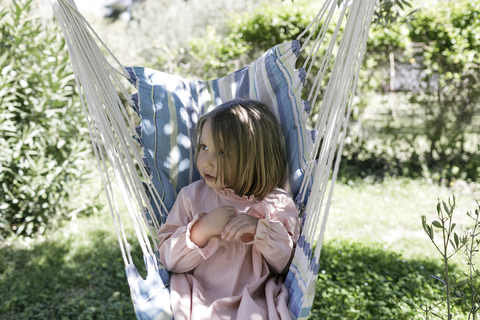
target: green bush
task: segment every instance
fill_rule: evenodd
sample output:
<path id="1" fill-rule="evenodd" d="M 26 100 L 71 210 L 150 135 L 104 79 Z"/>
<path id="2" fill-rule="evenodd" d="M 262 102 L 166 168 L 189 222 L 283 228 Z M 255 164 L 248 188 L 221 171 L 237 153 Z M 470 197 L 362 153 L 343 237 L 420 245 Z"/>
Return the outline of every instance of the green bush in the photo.
<path id="1" fill-rule="evenodd" d="M 197 37 L 190 40 L 186 57 L 187 65 L 195 70 L 201 78 L 216 78 L 224 76 L 249 64 L 271 48 L 281 43 L 294 40 L 301 34 L 314 19 L 320 7 L 319 3 L 304 1 L 296 2 L 284 1 L 273 4 L 265 3 L 254 10 L 240 14 L 233 15 L 226 21 L 227 27 L 227 34 L 223 36 L 212 28 L 208 28 L 209 31 L 205 37 Z M 305 99 L 313 83 L 313 79 L 307 78 L 304 91 Z M 306 55 L 300 55 L 296 66 L 301 67 L 305 61 Z M 333 34 L 335 26 L 331 25 L 327 31 L 327 37 Z M 312 73 L 319 69 L 319 59 L 314 67 Z M 326 48 L 322 46 L 319 55 L 323 55 Z"/>
<path id="2" fill-rule="evenodd" d="M 39 17 L 32 16 L 31 12 L 33 1 L 22 0 L 9 3 L 0 13 L 0 61 L 0 223 L 0 234 L 6 234 L 10 230 L 19 235 L 30 236 L 41 233 L 49 226 L 55 226 L 70 212 L 85 205 L 74 201 L 90 165 L 90 149 L 83 115 L 78 98 L 74 91 L 74 78 L 64 40 L 53 21 L 43 23 Z"/>
<path id="3" fill-rule="evenodd" d="M 480 83 L 477 75 L 480 63 L 478 52 L 480 48 L 480 5 L 476 2 L 462 0 L 441 2 L 436 5 L 416 11 L 411 20 L 407 24 L 390 26 L 386 31 L 382 26 L 374 25 L 370 34 L 365 61 L 367 68 L 362 69 L 362 91 L 367 92 L 373 90 L 380 94 L 388 93 L 370 118 L 362 120 L 362 133 L 353 136 L 345 146 L 343 172 L 348 172 L 349 176 L 355 175 L 352 171 L 357 165 L 358 173 L 377 170 L 378 166 L 371 167 L 368 160 L 362 163 L 362 159 L 354 158 L 359 154 L 368 154 L 375 164 L 385 162 L 383 175 L 415 177 L 424 175 L 436 181 L 450 182 L 459 179 L 478 181 L 480 177 L 480 157 L 475 144 L 476 137 L 479 133 L 478 126 L 480 106 Z M 395 87 L 401 92 L 392 92 L 389 86 L 390 76 L 390 54 L 394 55 L 395 69 L 410 70 L 407 87 Z M 358 139 L 362 139 L 365 143 L 358 143 Z M 362 113 L 357 111 L 359 118 Z"/>
<path id="4" fill-rule="evenodd" d="M 236 14 L 229 14 L 225 21 L 225 28 L 221 30 L 207 25 L 204 35 L 193 37 L 188 41 L 188 45 L 180 52 L 175 53 L 182 58 L 178 67 L 169 71 L 187 76 L 194 76 L 204 79 L 211 79 L 224 76 L 249 64 L 270 48 L 278 44 L 296 39 L 299 34 L 303 31 L 314 18 L 319 6 L 305 1 L 297 3 L 286 1 L 280 3 L 275 1 L 262 3 L 257 9 Z M 168 59 L 161 56 L 154 67 L 163 70 L 164 65 L 168 65 Z"/>

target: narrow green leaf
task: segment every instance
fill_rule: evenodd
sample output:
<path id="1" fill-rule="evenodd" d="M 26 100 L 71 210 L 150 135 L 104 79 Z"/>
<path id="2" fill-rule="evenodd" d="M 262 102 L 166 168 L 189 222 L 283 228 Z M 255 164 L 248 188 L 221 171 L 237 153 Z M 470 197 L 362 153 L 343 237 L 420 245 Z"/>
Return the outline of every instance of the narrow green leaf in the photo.
<path id="1" fill-rule="evenodd" d="M 452 194 L 451 200 L 452 198 L 452 202 L 450 201 L 450 197 L 449 200 L 449 204 L 452 209 L 455 208 L 456 204 L 456 198 L 454 194 Z"/>
<path id="2" fill-rule="evenodd" d="M 451 214 L 449 208 L 448 208 L 446 203 L 443 201 L 442 202 L 444 209 L 449 217 L 451 217 Z"/>
<path id="3" fill-rule="evenodd" d="M 405 5 L 411 8 L 412 6 L 409 1 L 405 0 L 400 0 L 403 4 L 404 5 Z"/>
<path id="4" fill-rule="evenodd" d="M 456 250 L 457 250 L 457 247 L 459 246 L 455 246 L 455 244 L 450 238 L 449 242 L 453 249 Z"/>
<path id="5" fill-rule="evenodd" d="M 440 229 L 443 229 L 443 227 L 441 223 L 439 222 L 440 221 L 434 220 L 432 223 L 433 226 Z"/>
<path id="6" fill-rule="evenodd" d="M 424 216 L 426 215 L 422 215 L 422 222 L 423 230 L 427 231 L 427 217 Z"/>

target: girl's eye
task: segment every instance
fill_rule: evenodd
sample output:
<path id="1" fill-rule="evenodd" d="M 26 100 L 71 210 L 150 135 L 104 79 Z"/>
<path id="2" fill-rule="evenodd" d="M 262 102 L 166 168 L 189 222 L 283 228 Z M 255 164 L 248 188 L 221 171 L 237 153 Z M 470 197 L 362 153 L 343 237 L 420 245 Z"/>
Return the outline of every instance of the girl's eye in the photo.
<path id="1" fill-rule="evenodd" d="M 200 146 L 200 150 L 207 151 L 208 151 L 208 147 L 206 145 L 202 144 Z"/>
<path id="2" fill-rule="evenodd" d="M 221 157 L 225 157 L 225 152 L 224 151 L 220 151 L 220 155 Z"/>

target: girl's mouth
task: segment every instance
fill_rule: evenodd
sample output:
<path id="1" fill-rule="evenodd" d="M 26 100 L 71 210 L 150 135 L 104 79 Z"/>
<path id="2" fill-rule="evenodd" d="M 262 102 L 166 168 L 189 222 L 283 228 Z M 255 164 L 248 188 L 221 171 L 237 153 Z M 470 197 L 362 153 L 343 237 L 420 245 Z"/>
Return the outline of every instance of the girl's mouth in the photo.
<path id="1" fill-rule="evenodd" d="M 204 179 L 207 181 L 215 181 L 216 179 L 216 178 L 210 175 L 206 174 L 204 174 Z"/>

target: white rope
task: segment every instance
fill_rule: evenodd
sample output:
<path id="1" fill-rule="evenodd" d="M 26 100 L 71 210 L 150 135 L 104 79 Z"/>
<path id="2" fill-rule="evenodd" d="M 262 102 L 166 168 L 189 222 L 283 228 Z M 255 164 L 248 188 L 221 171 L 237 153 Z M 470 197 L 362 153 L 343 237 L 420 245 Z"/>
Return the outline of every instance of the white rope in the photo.
<path id="1" fill-rule="evenodd" d="M 336 138 L 335 141 L 338 141 L 339 136 L 340 140 L 336 157 L 336 161 L 334 171 L 332 176 L 329 194 L 325 209 L 324 217 L 322 223 L 319 238 L 323 238 L 326 226 L 331 201 L 333 194 L 333 190 L 338 172 L 341 159 L 341 155 L 348 127 L 349 120 L 353 104 L 353 100 L 355 95 L 355 91 L 363 58 L 365 51 L 368 34 L 375 5 L 375 1 L 371 1 L 367 4 L 361 4 L 365 6 L 365 14 L 358 14 L 355 22 L 352 22 L 355 32 L 345 42 L 345 44 L 355 43 L 356 47 L 352 50 L 352 55 L 351 56 L 353 60 L 348 75 L 345 75 L 345 79 L 352 79 L 346 87 L 345 93 L 342 97 L 344 98 L 348 112 L 345 113 L 342 126 L 337 126 Z M 322 241 L 318 241 L 315 255 L 319 257 L 322 247 Z M 340 128 L 343 127 L 343 132 L 340 137 Z M 333 156 L 334 148 L 332 148 L 332 160 Z M 350 99 L 347 104 L 345 100 Z M 351 9 L 355 10 L 356 8 Z"/>
<path id="2" fill-rule="evenodd" d="M 304 43 L 301 48 L 303 51 L 308 44 L 311 38 L 315 32 L 317 28 L 329 6 L 331 6 L 334 0 L 326 0 L 321 8 L 315 17 L 305 29 L 297 38 L 297 40 L 301 40 L 304 36 L 305 34 L 309 33 Z M 315 25 L 312 30 L 309 29 L 311 29 L 313 25 Z"/>
<path id="3" fill-rule="evenodd" d="M 304 63 L 303 67 L 307 70 L 306 75 L 307 79 L 316 60 L 317 55 L 322 43 L 324 42 L 326 34 L 332 18 L 334 14 L 335 10 L 330 9 L 327 13 L 325 19 L 323 19 L 324 12 L 320 16 L 315 27 L 303 45 L 302 49 L 306 47 L 309 42 L 309 39 L 312 37 L 321 21 L 324 20 L 322 26 L 317 36 L 311 51 Z M 340 20 L 337 26 L 341 26 L 341 20 L 345 14 L 345 10 L 340 16 Z M 331 7 L 335 5 L 334 3 L 331 3 Z M 335 44 L 335 40 L 330 43 Z M 336 39 L 335 35 L 331 38 Z M 327 49 L 327 51 L 327 57 L 329 54 Z M 307 68 L 308 64 L 310 66 Z"/>
<path id="4" fill-rule="evenodd" d="M 365 49 L 366 41 L 375 4 L 375 0 L 365 0 L 361 1 L 352 1 L 342 38 L 326 90 L 324 99 L 320 107 L 320 112 L 314 128 L 319 131 L 318 138 L 313 148 L 306 177 L 310 177 L 310 173 L 315 170 L 312 189 L 307 205 L 305 226 L 302 234 L 309 243 L 316 246 L 314 254 L 317 264 L 321 252 L 328 215 L 341 157 L 342 151 L 353 103 L 354 94 Z M 313 299 L 316 276 L 314 270 L 308 269 L 306 282 L 308 286 L 305 290 L 305 305 L 311 305 L 311 299 Z M 308 257 L 296 253 L 295 257 L 308 266 Z M 330 59 L 331 52 L 331 44 L 324 59 Z M 311 181 L 307 179 L 301 189 L 305 189 Z M 330 177 L 334 158 L 336 160 L 332 176 Z M 317 85 L 312 91 L 318 92 Z M 319 163 L 316 164 L 317 154 Z"/>
<path id="5" fill-rule="evenodd" d="M 310 154 L 309 164 L 305 171 L 305 178 L 300 190 L 304 196 L 307 192 L 307 188 L 311 185 L 311 190 L 305 211 L 306 219 L 302 233 L 307 243 L 316 248 L 311 256 L 306 256 L 300 248 L 296 250 L 295 257 L 306 274 L 301 273 L 307 287 L 303 287 L 302 281 L 297 281 L 304 294 L 303 306 L 311 306 L 315 292 L 317 271 L 310 267 L 310 260 L 314 259 L 314 263 L 318 264 L 322 248 L 324 235 L 334 188 L 339 168 L 344 141 L 346 135 L 361 64 L 365 50 L 366 42 L 376 0 L 355 0 L 350 3 L 348 13 L 346 3 L 339 13 L 335 28 L 308 97 L 313 108 L 316 103 L 330 60 L 334 59 L 333 65 L 314 128 L 317 132 L 317 139 Z M 334 6 L 329 6 L 329 13 L 324 9 L 331 3 L 327 0 L 317 16 L 317 21 L 309 26 L 316 25 L 311 32 L 314 33 L 321 20 L 323 23 L 305 63 L 303 67 L 308 68 L 307 77 L 312 68 L 317 56 L 321 44 L 324 43 L 328 26 L 332 21 Z M 333 53 L 343 24 L 343 18 L 347 16 L 338 49 L 335 58 Z M 311 40 L 311 33 L 306 40 Z M 309 178 L 313 175 L 313 181 Z"/>
<path id="6" fill-rule="evenodd" d="M 320 68 L 316 76 L 310 92 L 307 99 L 311 101 L 311 106 L 315 106 L 317 94 L 312 102 L 311 100 L 312 96 L 319 91 L 319 87 L 323 82 L 324 77 L 328 68 L 328 66 L 333 54 L 333 50 L 336 43 L 341 25 L 345 15 L 346 15 L 346 7 L 344 7 L 339 16 L 336 25 L 334 33 L 331 38 L 325 54 L 322 60 Z M 318 134 L 317 140 L 312 149 L 310 155 L 310 159 L 315 159 L 316 155 L 318 151 L 319 145 L 325 131 L 325 125 L 327 120 L 327 116 L 333 106 L 330 104 L 324 104 L 319 110 L 319 112 L 315 128 Z M 335 10 L 331 7 L 321 31 L 317 37 L 316 44 L 322 42 L 324 38 L 333 14 Z M 301 200 L 303 203 L 310 181 L 309 179 L 305 179 L 302 183 L 300 191 L 303 196 Z M 319 47 L 312 49 L 307 58 L 307 61 L 310 61 L 310 65 L 309 70 L 313 67 L 315 60 L 309 58 L 313 56 L 316 58 Z M 305 174 L 306 177 L 310 177 L 313 173 L 315 166 L 312 161 L 307 168 Z M 318 17 L 319 20 L 323 20 L 323 15 Z M 323 12 L 324 16 L 327 12 Z"/>
<path id="7" fill-rule="evenodd" d="M 156 233 L 145 225 L 143 218 L 145 214 L 144 207 L 151 213 L 154 227 L 159 227 L 159 223 L 155 218 L 152 207 L 142 181 L 146 181 L 151 195 L 158 194 L 151 186 L 151 182 L 144 167 L 138 144 L 131 136 L 138 136 L 130 121 L 118 94 L 117 89 L 129 100 L 129 95 L 120 80 L 119 76 L 127 77 L 128 73 L 121 64 L 105 46 L 108 51 L 119 65 L 121 71 L 117 70 L 109 63 L 97 44 L 92 34 L 103 44 L 101 40 L 77 10 L 73 0 L 50 0 L 55 15 L 63 31 L 75 72 L 77 88 L 81 98 L 82 107 L 86 116 L 94 151 L 109 205 L 125 265 L 132 264 L 129 246 L 122 222 L 120 211 L 117 205 L 117 200 L 108 171 L 107 159 L 111 166 L 132 223 L 136 235 L 144 255 L 154 255 L 149 236 L 152 242 L 156 244 Z M 158 210 L 165 207 L 164 203 L 155 199 Z M 136 171 L 140 170 L 142 178 Z"/>
<path id="8" fill-rule="evenodd" d="M 311 208 L 306 207 L 308 212 L 315 212 L 321 209 L 320 205 L 323 201 L 323 195 L 329 180 L 334 153 L 338 142 L 340 128 L 344 126 L 346 107 L 346 99 L 352 90 L 353 72 L 347 66 L 359 66 L 362 56 L 355 56 L 355 52 L 347 52 L 347 45 L 362 43 L 356 36 L 363 30 L 370 27 L 357 18 L 368 19 L 372 16 L 366 9 L 374 6 L 373 1 L 365 2 L 366 6 L 359 10 L 359 1 L 353 1 L 349 15 L 355 14 L 356 18 L 350 17 L 342 35 L 342 44 L 338 51 L 326 90 L 324 99 L 320 107 L 318 117 L 314 128 L 318 133 L 317 139 L 311 151 L 309 165 L 306 170 L 305 177 L 310 177 L 314 172 L 318 183 L 313 186 L 314 196 L 319 197 L 316 202 L 310 197 L 308 203 Z M 319 92 L 319 88 L 323 81 L 329 62 L 332 58 L 334 46 L 342 25 L 343 19 L 346 15 L 347 6 L 344 6 L 341 11 L 337 20 L 334 33 L 331 39 L 309 95 L 309 99 L 314 96 L 310 104 L 315 105 Z M 317 37 L 315 44 L 323 42 L 324 34 L 335 8 L 331 6 L 329 12 L 324 11 L 328 0 L 321 10 L 321 14 L 317 15 L 316 20 L 325 20 L 321 30 Z M 307 220 L 304 234 L 310 241 L 318 234 L 316 228 L 318 224 L 319 214 L 307 214 Z M 301 187 L 301 192 L 305 195 L 311 180 L 305 179 Z M 309 57 L 315 57 L 318 52 L 318 46 L 310 53 Z M 310 69 L 315 59 L 311 58 Z M 315 162 L 318 157 L 318 164 Z"/>
<path id="9" fill-rule="evenodd" d="M 92 142 L 95 155 L 97 159 L 97 163 L 103 178 L 106 171 L 105 161 L 104 163 L 103 159 L 103 154 L 102 149 L 99 144 L 97 139 L 98 135 L 93 136 L 96 131 L 92 126 L 91 120 L 86 108 L 84 99 L 84 95 L 80 94 L 80 96 L 82 107 L 86 116 L 87 124 L 89 128 L 90 135 Z M 102 179 L 103 184 L 106 191 L 109 206 L 117 233 L 117 237 L 119 242 L 123 259 L 125 264 L 128 264 L 131 259 L 130 254 L 126 255 L 125 251 L 120 234 L 118 230 L 117 220 L 115 218 L 114 212 L 118 212 L 117 208 L 113 209 L 114 205 L 111 200 L 112 198 L 111 196 L 112 192 L 110 187 L 110 181 L 105 182 L 105 179 Z M 64 17 L 61 13 L 62 8 L 57 5 L 56 3 L 52 3 L 52 7 L 56 15 L 65 37 L 69 52 L 73 51 L 72 45 L 70 39 L 69 34 L 66 30 L 66 26 L 69 25 L 64 23 Z M 75 75 L 77 86 L 78 87 L 79 80 L 79 76 L 76 72 Z M 77 61 L 71 61 L 75 68 Z M 123 232 L 123 237 L 126 243 L 126 240 Z M 102 158 L 102 161 L 100 161 L 100 154 Z M 79 93 L 81 93 L 80 87 L 79 89 Z"/>

